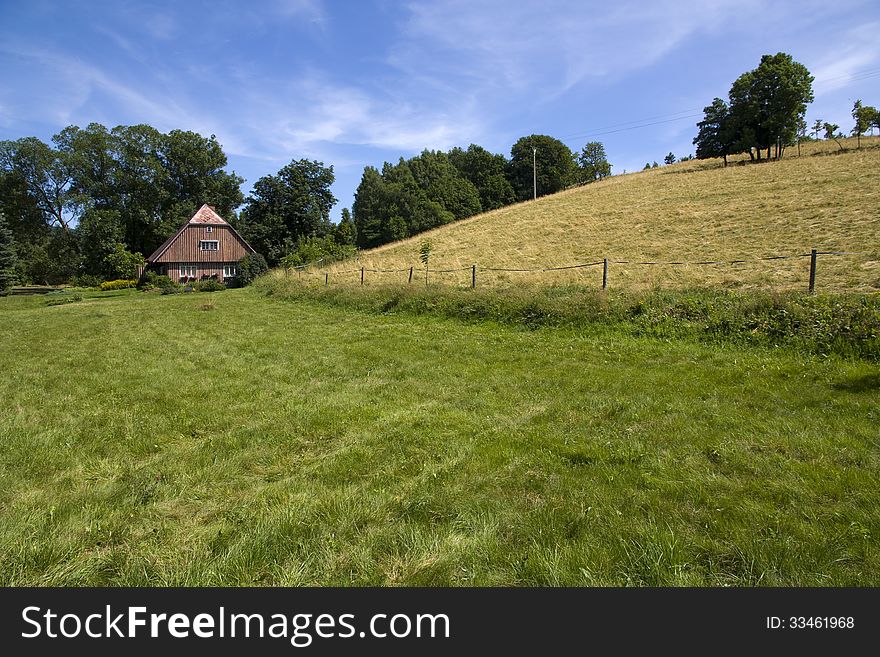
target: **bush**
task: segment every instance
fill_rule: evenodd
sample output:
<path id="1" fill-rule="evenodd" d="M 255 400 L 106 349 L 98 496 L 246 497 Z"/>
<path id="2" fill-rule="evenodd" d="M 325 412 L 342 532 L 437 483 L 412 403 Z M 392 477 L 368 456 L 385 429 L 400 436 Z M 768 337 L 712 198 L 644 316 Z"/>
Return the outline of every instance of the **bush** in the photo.
<path id="1" fill-rule="evenodd" d="M 357 253 L 357 249 L 353 245 L 337 243 L 332 236 L 299 238 L 295 250 L 280 260 L 281 267 L 289 268 L 301 266 L 319 262 L 324 265 L 354 257 Z"/>
<path id="2" fill-rule="evenodd" d="M 116 280 L 106 281 L 101 283 L 98 288 L 103 291 L 126 289 L 137 287 L 138 281 L 135 279 L 118 279 Z"/>
<path id="3" fill-rule="evenodd" d="M 171 294 L 176 294 L 182 292 L 182 286 L 178 283 L 165 276 L 159 276 L 157 285 L 160 290 L 162 295 Z"/>
<path id="4" fill-rule="evenodd" d="M 268 266 L 264 257 L 259 254 L 249 254 L 242 258 L 238 265 L 239 274 L 236 278 L 236 285 L 241 286 L 245 286 L 250 284 L 257 278 L 268 271 Z"/>
<path id="5" fill-rule="evenodd" d="M 72 277 L 69 282 L 73 287 L 94 288 L 101 286 L 102 281 L 101 277 L 95 275 L 85 274 L 79 274 Z"/>
<path id="6" fill-rule="evenodd" d="M 122 243 L 117 243 L 113 251 L 105 257 L 103 263 L 105 267 L 105 272 L 116 276 L 130 278 L 135 276 L 139 267 L 143 265 L 144 259 L 141 253 L 130 253 Z"/>
<path id="7" fill-rule="evenodd" d="M 221 291 L 226 289 L 226 285 L 215 279 L 209 278 L 194 283 L 192 288 L 196 291 L 203 292 L 208 292 Z"/>

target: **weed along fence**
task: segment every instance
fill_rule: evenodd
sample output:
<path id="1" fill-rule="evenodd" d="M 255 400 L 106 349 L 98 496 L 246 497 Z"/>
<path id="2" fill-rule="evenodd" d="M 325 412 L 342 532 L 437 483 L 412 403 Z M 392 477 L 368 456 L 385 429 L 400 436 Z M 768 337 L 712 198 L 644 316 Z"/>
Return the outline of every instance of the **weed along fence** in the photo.
<path id="1" fill-rule="evenodd" d="M 653 285 L 672 284 L 699 284 L 701 276 L 677 277 L 670 272 L 683 269 L 727 269 L 724 286 L 737 287 L 736 269 L 751 266 L 758 268 L 752 275 L 772 283 L 766 273 L 771 267 L 778 271 L 779 264 L 786 261 L 799 265 L 787 273 L 781 286 L 787 289 L 800 289 L 813 293 L 818 288 L 832 290 L 853 288 L 851 283 L 820 286 L 823 261 L 861 256 L 864 262 L 875 262 L 877 266 L 872 281 L 870 270 L 863 285 L 867 288 L 880 288 L 880 255 L 860 252 L 811 249 L 809 253 L 801 253 L 730 259 L 682 260 L 639 260 L 604 258 L 586 262 L 567 265 L 538 267 L 505 267 L 474 264 L 456 267 L 434 268 L 422 265 L 394 268 L 368 267 L 344 268 L 347 263 L 341 262 L 332 267 L 320 268 L 318 262 L 286 269 L 286 276 L 297 276 L 306 284 L 330 286 L 335 284 L 364 286 L 374 282 L 385 284 L 443 284 L 475 288 L 479 285 L 494 286 L 500 281 L 514 285 L 540 273 L 542 284 L 575 282 L 608 289 L 615 286 L 615 272 L 625 272 L 634 280 L 633 271 L 640 269 L 655 269 L 658 273 L 650 277 Z"/>

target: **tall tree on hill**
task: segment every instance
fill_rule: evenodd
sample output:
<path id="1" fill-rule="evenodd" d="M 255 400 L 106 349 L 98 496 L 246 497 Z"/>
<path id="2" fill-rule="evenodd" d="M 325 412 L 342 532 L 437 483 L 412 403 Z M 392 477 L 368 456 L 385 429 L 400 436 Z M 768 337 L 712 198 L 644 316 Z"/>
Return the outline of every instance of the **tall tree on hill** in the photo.
<path id="1" fill-rule="evenodd" d="M 782 157 L 786 145 L 794 142 L 799 124 L 806 112 L 806 107 L 813 99 L 812 83 L 813 77 L 805 66 L 793 60 L 792 56 L 781 52 L 774 55 L 763 55 L 757 69 L 743 74 L 732 85 L 729 96 L 729 109 L 740 150 L 756 150 L 757 159 L 761 159 L 761 150 L 766 148 L 768 160 L 770 156 L 770 149 L 775 145 L 777 157 Z"/>
<path id="2" fill-rule="evenodd" d="M 487 211 L 499 208 L 510 204 L 515 201 L 514 191 L 505 174 L 507 160 L 503 155 L 490 153 L 488 150 L 472 143 L 465 151 L 458 147 L 452 149 L 448 155 L 450 161 L 465 179 L 470 181 L 477 189 L 482 210 Z"/>
<path id="3" fill-rule="evenodd" d="M 293 161 L 284 167 L 275 175 L 264 176 L 255 183 L 239 222 L 242 233 L 256 251 L 263 254 L 270 266 L 274 266 L 286 255 L 294 250 L 300 237 L 325 236 L 331 231 L 329 213 L 336 201 L 330 189 L 335 179 L 332 166 L 326 168 L 322 162 L 303 159 Z"/>
<path id="4" fill-rule="evenodd" d="M 378 170 L 370 165 L 364 169 L 360 183 L 355 193 L 352 208 L 356 234 L 356 245 L 361 248 L 370 248 L 383 244 L 383 225 L 386 194 L 382 177 Z"/>
<path id="5" fill-rule="evenodd" d="M 565 144 L 555 138 L 545 135 L 530 135 L 519 139 L 512 147 L 508 170 L 508 178 L 519 202 L 533 198 L 533 174 L 537 180 L 537 195 L 542 196 L 560 191 L 576 181 L 576 167 L 573 154 Z M 533 157 L 535 168 L 533 172 Z"/>
<path id="6" fill-rule="evenodd" d="M 877 121 L 877 116 L 878 110 L 871 106 L 863 106 L 861 100 L 857 99 L 854 104 L 852 114 L 855 124 L 852 131 L 857 138 L 857 147 L 860 148 L 860 137 L 865 132 Z"/>
<path id="7" fill-rule="evenodd" d="M 384 243 L 411 236 L 455 220 L 455 215 L 436 200 L 429 197 L 428 192 L 417 181 L 408 162 L 401 157 L 397 165 L 387 163 L 383 166 L 382 177 L 385 184 L 386 204 L 384 223 Z"/>
<path id="8" fill-rule="evenodd" d="M 481 209 L 479 194 L 475 185 L 461 175 L 444 151 L 425 151 L 406 162 L 415 181 L 431 201 L 438 203 L 443 209 L 451 213 L 455 221 L 479 213 Z"/>
<path id="9" fill-rule="evenodd" d="M 4 292 L 11 286 L 16 283 L 18 263 L 15 245 L 13 235 L 6 222 L 5 215 L 0 211 L 0 293 Z"/>
<path id="10" fill-rule="evenodd" d="M 589 142 L 583 148 L 577 158 L 577 162 L 579 169 L 577 172 L 578 181 L 582 183 L 587 183 L 600 180 L 611 175 L 612 165 L 608 162 L 606 152 L 604 146 L 601 142 Z"/>
<path id="11" fill-rule="evenodd" d="M 669 152 L 664 158 L 664 164 L 669 165 L 670 165 L 676 162 L 676 157 L 673 152 Z"/>
<path id="12" fill-rule="evenodd" d="M 696 147 L 696 158 L 703 159 L 722 157 L 726 167 L 728 163 L 727 158 L 731 151 L 732 143 L 729 110 L 727 104 L 720 98 L 715 98 L 711 105 L 704 108 L 704 119 L 697 124 L 699 131 L 693 142 Z"/>

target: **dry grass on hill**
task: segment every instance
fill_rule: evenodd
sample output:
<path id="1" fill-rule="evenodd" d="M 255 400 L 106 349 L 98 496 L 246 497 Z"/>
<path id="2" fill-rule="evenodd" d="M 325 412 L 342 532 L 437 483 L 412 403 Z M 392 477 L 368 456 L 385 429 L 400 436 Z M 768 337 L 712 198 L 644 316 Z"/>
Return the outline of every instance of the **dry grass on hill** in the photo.
<path id="1" fill-rule="evenodd" d="M 482 268 L 547 268 L 609 259 L 609 287 L 626 288 L 709 286 L 744 288 L 804 289 L 808 281 L 809 258 L 720 265 L 659 265 L 617 264 L 613 261 L 675 261 L 734 260 L 824 251 L 853 251 L 860 255 L 819 256 L 817 279 L 818 291 L 870 291 L 880 288 L 880 138 L 862 138 L 862 150 L 855 150 L 855 139 L 843 140 L 844 152 L 833 141 L 804 144 L 801 157 L 790 147 L 782 161 L 757 164 L 739 162 L 724 169 L 720 160 L 690 161 L 621 176 L 483 214 L 405 240 L 362 252 L 356 264 L 350 261 L 328 268 L 334 284 L 360 282 L 359 269 L 419 269 L 419 245 L 426 239 L 431 241 L 431 270 L 466 268 L 477 263 L 479 286 L 542 285 L 575 283 L 601 286 L 601 267 L 535 273 L 491 272 Z M 470 285 L 471 271 L 430 275 L 433 282 L 454 285 Z M 406 282 L 409 273 L 366 273 L 366 283 Z M 325 268 L 302 277 L 323 284 Z"/>

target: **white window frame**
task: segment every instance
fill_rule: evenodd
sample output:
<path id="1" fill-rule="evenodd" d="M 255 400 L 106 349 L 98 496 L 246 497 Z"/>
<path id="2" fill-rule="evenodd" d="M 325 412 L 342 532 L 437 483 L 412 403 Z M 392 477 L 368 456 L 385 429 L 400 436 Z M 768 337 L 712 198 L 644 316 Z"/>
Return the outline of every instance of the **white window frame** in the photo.
<path id="1" fill-rule="evenodd" d="M 224 265 L 223 270 L 223 278 L 232 278 L 237 276 L 237 265 Z"/>
<path id="2" fill-rule="evenodd" d="M 212 233 L 213 231 L 213 226 L 208 225 L 208 226 L 205 227 L 206 233 Z"/>
<path id="3" fill-rule="evenodd" d="M 200 251 L 210 251 L 212 252 L 219 251 L 219 240 L 199 240 L 199 247 Z M 213 247 L 207 246 L 209 245 L 213 245 Z"/>
<path id="4" fill-rule="evenodd" d="M 198 268 L 196 264 L 186 263 L 181 263 L 179 266 L 179 270 L 180 278 L 197 278 L 197 270 Z"/>

